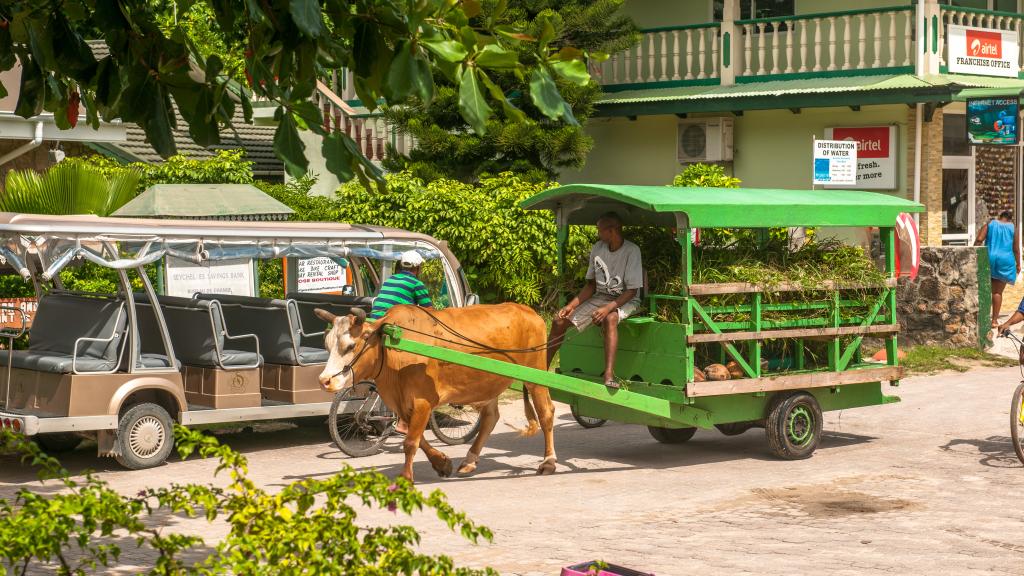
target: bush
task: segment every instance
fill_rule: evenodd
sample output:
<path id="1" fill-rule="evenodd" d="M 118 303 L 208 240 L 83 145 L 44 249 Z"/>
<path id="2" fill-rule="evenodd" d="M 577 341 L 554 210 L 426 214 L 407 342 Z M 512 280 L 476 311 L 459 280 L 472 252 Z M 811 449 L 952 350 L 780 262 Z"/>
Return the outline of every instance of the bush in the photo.
<path id="1" fill-rule="evenodd" d="M 85 164 L 97 169 L 109 177 L 128 171 L 138 171 L 141 175 L 138 190 L 142 191 L 154 184 L 165 184 L 204 183 L 225 184 L 229 183 L 244 184 L 254 183 L 251 161 L 245 160 L 245 151 L 240 150 L 219 150 L 214 157 L 206 159 L 190 159 L 181 155 L 176 155 L 159 164 L 153 164 L 140 162 L 125 164 L 110 158 L 97 155 L 67 158 L 61 163 Z"/>
<path id="2" fill-rule="evenodd" d="M 349 222 L 394 227 L 424 233 L 447 242 L 460 261 L 474 290 L 486 301 L 510 300 L 532 305 L 541 304 L 548 292 L 556 283 L 556 227 L 551 213 L 546 211 L 525 211 L 518 206 L 521 201 L 553 185 L 526 182 L 511 173 L 485 178 L 475 185 L 442 178 L 426 184 L 407 173 L 388 174 L 386 190 L 367 189 L 356 183 L 343 186 L 335 198 L 311 196 L 299 187 L 264 188 L 268 192 L 297 212 L 293 219 Z M 578 269 L 589 251 L 590 231 L 577 228 L 572 231 L 567 258 L 572 269 Z"/>
<path id="3" fill-rule="evenodd" d="M 57 563 L 58 574 L 96 573 L 117 566 L 122 550 L 115 540 L 128 538 L 154 557 L 147 574 L 232 574 L 265 575 L 332 574 L 344 575 L 411 574 L 449 575 L 496 574 L 491 569 L 481 571 L 455 567 L 451 558 L 417 553 L 420 535 L 410 526 L 369 527 L 357 524 L 358 513 L 353 504 L 407 514 L 432 508 L 439 519 L 471 541 L 491 540 L 492 533 L 452 508 L 440 490 L 424 495 L 403 479 L 393 481 L 376 472 L 359 472 L 347 466 L 330 478 L 298 480 L 271 494 L 249 479 L 246 459 L 212 437 L 177 426 L 174 436 L 182 459 L 193 453 L 219 460 L 215 473 L 228 472 L 227 486 L 193 483 L 143 490 L 134 496 L 123 496 L 90 472 L 77 481 L 32 441 L 4 430 L 0 431 L 0 452 L 12 450 L 21 454 L 23 461 L 39 468 L 41 479 L 55 479 L 62 489 L 46 494 L 21 489 L 12 503 L 0 498 L 0 573 L 24 574 L 42 564 Z M 201 537 L 174 532 L 171 528 L 146 525 L 146 518 L 172 514 L 226 521 L 230 530 L 219 543 L 207 545 Z M 182 559 L 182 555 L 203 548 L 208 557 L 192 565 Z"/>

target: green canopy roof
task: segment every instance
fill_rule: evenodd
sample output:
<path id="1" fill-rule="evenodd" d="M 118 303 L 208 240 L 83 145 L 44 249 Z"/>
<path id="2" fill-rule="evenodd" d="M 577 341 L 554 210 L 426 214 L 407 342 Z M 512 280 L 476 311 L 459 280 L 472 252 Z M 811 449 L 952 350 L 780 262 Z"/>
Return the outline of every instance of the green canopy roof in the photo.
<path id="1" fill-rule="evenodd" d="M 231 220 L 286 220 L 294 211 L 253 185 L 245 184 L 158 184 L 152 186 L 113 213 L 115 217 L 142 217 Z"/>
<path id="2" fill-rule="evenodd" d="M 807 190 L 732 188 L 692 188 L 657 186 L 573 184 L 547 190 L 521 202 L 523 209 L 563 209 L 562 217 L 568 224 L 593 224 L 602 213 L 616 211 L 626 224 L 677 226 L 676 214 L 686 214 L 692 227 L 726 227 L 749 228 L 791 226 L 893 226 L 899 213 L 924 212 L 924 205 L 886 194 L 845 190 Z"/>

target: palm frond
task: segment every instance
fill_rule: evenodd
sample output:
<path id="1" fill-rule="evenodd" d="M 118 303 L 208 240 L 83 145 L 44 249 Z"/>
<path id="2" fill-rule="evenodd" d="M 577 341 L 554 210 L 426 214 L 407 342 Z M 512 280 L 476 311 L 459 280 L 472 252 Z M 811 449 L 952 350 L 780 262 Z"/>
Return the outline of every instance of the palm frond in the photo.
<path id="1" fill-rule="evenodd" d="M 6 176 L 4 189 L 0 196 L 0 211 L 45 214 L 90 214 L 108 216 L 133 198 L 137 192 L 141 174 L 134 170 L 127 170 L 108 179 L 98 170 L 84 164 L 60 163 L 41 174 L 32 170 L 11 170 Z"/>

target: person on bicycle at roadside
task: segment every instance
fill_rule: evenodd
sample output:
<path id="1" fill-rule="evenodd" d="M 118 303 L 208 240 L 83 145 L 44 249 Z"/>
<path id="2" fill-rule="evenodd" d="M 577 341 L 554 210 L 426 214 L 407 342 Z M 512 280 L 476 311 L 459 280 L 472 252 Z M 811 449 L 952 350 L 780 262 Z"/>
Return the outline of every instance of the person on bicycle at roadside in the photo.
<path id="1" fill-rule="evenodd" d="M 401 254 L 397 271 L 385 280 L 373 302 L 373 306 L 368 316 L 368 320 L 377 320 L 384 316 L 391 307 L 402 304 L 415 305 L 426 308 L 433 308 L 427 288 L 419 278 L 424 259 L 419 253 L 412 249 Z"/>
<path id="2" fill-rule="evenodd" d="M 418 277 L 425 259 L 418 253 L 412 249 L 401 254 L 397 271 L 385 280 L 373 302 L 373 306 L 367 319 L 371 321 L 375 321 L 383 317 L 389 309 L 396 305 L 406 304 L 429 308 L 433 307 L 427 288 Z M 407 423 L 400 417 L 395 430 L 403 435 L 407 432 Z"/>

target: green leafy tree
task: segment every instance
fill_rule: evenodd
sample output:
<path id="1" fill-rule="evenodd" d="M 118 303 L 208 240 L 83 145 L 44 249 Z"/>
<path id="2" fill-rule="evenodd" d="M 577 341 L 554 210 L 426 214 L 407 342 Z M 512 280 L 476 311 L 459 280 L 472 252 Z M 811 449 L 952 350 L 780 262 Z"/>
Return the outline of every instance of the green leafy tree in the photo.
<path id="1" fill-rule="evenodd" d="M 139 173 L 138 186 L 140 192 L 155 184 L 207 183 L 212 184 L 247 184 L 254 183 L 252 168 L 253 163 L 245 158 L 245 150 L 219 150 L 213 158 L 193 159 L 180 155 L 172 156 L 162 163 L 156 164 L 140 162 L 125 164 L 113 159 L 97 155 L 67 158 L 62 163 L 86 165 L 109 177 L 131 171 Z"/>
<path id="2" fill-rule="evenodd" d="M 577 120 L 572 122 L 553 122 L 541 107 L 527 97 L 537 80 L 495 65 L 493 72 L 480 77 L 490 92 L 506 94 L 513 105 L 495 110 L 484 130 L 462 112 L 465 102 L 463 95 L 468 86 L 441 77 L 433 102 L 414 101 L 411 105 L 385 108 L 384 114 L 399 130 L 414 137 L 417 145 L 404 157 L 391 147 L 384 166 L 393 171 L 407 170 L 426 181 L 445 177 L 473 183 L 482 175 L 511 171 L 530 181 L 543 182 L 557 178 L 560 169 L 582 167 L 593 144 L 580 125 L 594 114 L 594 105 L 601 93 L 597 82 L 586 82 L 586 71 L 581 67 L 556 79 L 555 83 L 566 101 L 565 117 Z M 549 45 L 567 57 L 587 51 L 597 58 L 629 48 L 640 39 L 634 22 L 620 10 L 624 0 L 510 0 L 499 22 L 527 30 L 531 35 L 551 39 Z M 527 46 L 519 46 L 518 57 L 522 62 L 532 62 L 534 58 Z M 498 0 L 485 1 L 482 14 L 489 14 Z M 496 57 L 487 60 L 500 64 Z"/>
<path id="3" fill-rule="evenodd" d="M 531 305 L 545 304 L 557 279 L 556 225 L 548 211 L 528 211 L 518 207 L 521 201 L 542 191 L 554 184 L 528 182 L 514 174 L 507 172 L 484 178 L 476 185 L 449 179 L 440 179 L 427 183 L 406 173 L 389 174 L 385 191 L 372 190 L 355 183 L 343 186 L 336 197 L 312 196 L 297 188 L 277 187 L 265 190 L 297 212 L 292 219 L 303 220 L 351 222 L 393 227 L 424 233 L 447 241 L 463 266 L 471 285 L 484 301 L 512 300 Z M 569 261 L 580 262 L 586 255 L 591 241 L 588 230 L 575 227 L 570 240 Z"/>
<path id="4" fill-rule="evenodd" d="M 21 489 L 13 502 L 0 498 L 0 574 L 25 574 L 45 564 L 55 564 L 58 575 L 96 574 L 118 566 L 122 550 L 116 541 L 126 537 L 153 558 L 145 573 L 164 575 L 235 574 L 287 576 L 313 574 L 336 575 L 454 575 L 497 574 L 492 570 L 478 570 L 456 567 L 450 557 L 419 553 L 420 535 L 410 526 L 367 526 L 359 524 L 357 505 L 407 514 L 432 509 L 440 520 L 472 542 L 491 541 L 492 533 L 452 508 L 439 489 L 426 496 L 404 480 L 392 481 L 378 472 L 359 472 L 346 465 L 339 473 L 323 479 L 301 479 L 271 493 L 249 480 L 246 458 L 208 436 L 176 426 L 175 443 L 183 459 L 194 453 L 218 461 L 215 474 L 227 473 L 227 482 L 216 485 L 193 482 L 143 490 L 132 497 L 120 494 L 90 472 L 77 480 L 27 438 L 0 429 L 0 450 L 18 452 L 24 462 L 40 469 L 40 479 L 54 480 L 59 491 Z M 172 514 L 226 521 L 229 531 L 217 544 L 146 521 L 150 518 Z M 193 564 L 182 557 L 194 548 L 206 551 L 206 558 Z"/>
<path id="5" fill-rule="evenodd" d="M 132 199 L 136 194 L 141 176 L 135 169 L 126 169 L 107 177 L 101 171 L 84 164 L 60 162 L 42 173 L 31 170 L 10 170 L 6 176 L 4 189 L 0 195 L 0 211 L 42 214 L 89 214 L 107 216 Z"/>
<path id="6" fill-rule="evenodd" d="M 575 122 L 555 83 L 559 77 L 581 86 L 589 82 L 582 51 L 556 43 L 554 14 L 537 19 L 538 35 L 502 20 L 507 5 L 501 0 L 484 12 L 479 0 L 402 2 L 371 0 L 298 0 L 266 2 L 247 0 L 10 0 L 0 3 L 0 71 L 9 70 L 20 60 L 21 74 L 16 114 L 28 118 L 48 110 L 62 130 L 74 126 L 83 107 L 90 125 L 116 118 L 141 125 L 154 149 L 165 157 L 174 155 L 175 103 L 196 143 L 204 146 L 219 143 L 220 128 L 229 125 L 237 105 L 251 119 L 253 98 L 275 105 L 276 134 L 273 147 L 291 175 L 299 178 L 309 167 L 299 129 L 309 129 L 323 136 L 322 151 L 328 169 L 341 179 L 379 177 L 379 172 L 362 154 L 355 142 L 341 131 L 327 133 L 320 108 L 311 101 L 320 72 L 346 67 L 353 71 L 357 95 L 369 107 L 403 104 L 413 97 L 427 104 L 434 99 L 438 77 L 460 87 L 459 113 L 481 135 L 496 107 L 514 115 L 515 104 L 501 89 L 492 89 L 491 75 L 510 74 L 529 80 L 524 97 L 551 121 Z M 233 87 L 222 54 L 205 55 L 184 30 L 166 28 L 168 10 L 184 14 L 198 4 L 207 6 L 221 33 L 244 45 L 246 88 Z M 98 30 L 111 53 L 98 61 L 84 41 Z"/>

